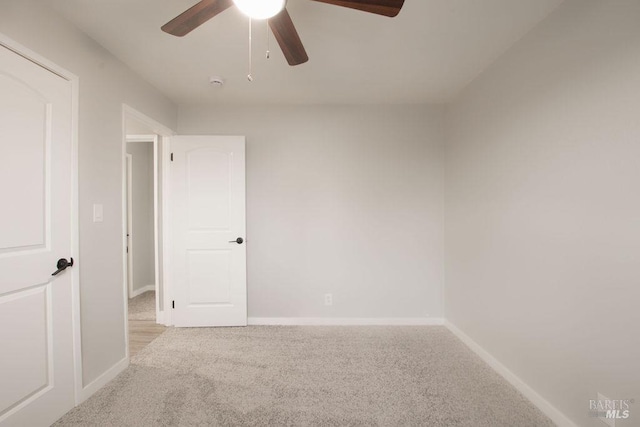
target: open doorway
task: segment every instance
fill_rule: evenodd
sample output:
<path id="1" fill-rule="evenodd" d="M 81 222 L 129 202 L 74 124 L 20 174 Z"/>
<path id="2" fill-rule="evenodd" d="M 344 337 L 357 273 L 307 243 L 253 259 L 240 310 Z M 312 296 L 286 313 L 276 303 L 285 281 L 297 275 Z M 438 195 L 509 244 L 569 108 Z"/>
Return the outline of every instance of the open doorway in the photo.
<path id="1" fill-rule="evenodd" d="M 126 271 L 128 302 L 129 346 L 130 356 L 135 355 L 164 330 L 164 326 L 158 324 L 159 294 L 161 280 L 159 232 L 159 223 L 158 160 L 158 135 L 135 135 L 127 134 L 126 140 Z"/>
<path id="2" fill-rule="evenodd" d="M 127 222 L 127 281 L 129 304 L 129 319 L 156 321 L 156 289 L 158 274 L 156 243 L 157 243 L 156 216 L 157 195 L 154 183 L 157 178 L 155 174 L 154 155 L 157 145 L 157 136 L 153 135 L 143 136 L 135 136 L 127 135 Z"/>
<path id="3" fill-rule="evenodd" d="M 123 245 L 125 320 L 127 327 L 127 346 L 129 356 L 134 356 L 165 330 L 164 274 L 163 255 L 165 242 L 163 236 L 163 167 L 165 138 L 171 135 L 171 131 L 160 126 L 140 113 L 125 106 L 123 114 L 124 127 L 123 150 Z"/>

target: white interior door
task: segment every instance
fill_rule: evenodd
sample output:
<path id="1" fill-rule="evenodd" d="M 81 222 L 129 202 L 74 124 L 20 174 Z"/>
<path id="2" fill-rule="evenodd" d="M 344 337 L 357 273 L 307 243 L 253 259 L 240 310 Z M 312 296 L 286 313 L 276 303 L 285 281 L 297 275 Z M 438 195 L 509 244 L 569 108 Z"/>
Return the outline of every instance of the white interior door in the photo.
<path id="1" fill-rule="evenodd" d="M 0 210 L 0 426 L 48 426 L 74 406 L 74 383 L 71 274 L 68 270 L 52 276 L 59 258 L 69 259 L 71 252 L 71 157 L 72 90 L 70 82 L 0 45 L 0 199 L 2 203 Z"/>
<path id="2" fill-rule="evenodd" d="M 172 160 L 171 164 L 172 196 L 173 260 L 173 285 L 174 299 L 173 322 L 175 326 L 247 326 L 245 215 L 245 138 L 224 136 L 178 136 L 171 139 Z"/>

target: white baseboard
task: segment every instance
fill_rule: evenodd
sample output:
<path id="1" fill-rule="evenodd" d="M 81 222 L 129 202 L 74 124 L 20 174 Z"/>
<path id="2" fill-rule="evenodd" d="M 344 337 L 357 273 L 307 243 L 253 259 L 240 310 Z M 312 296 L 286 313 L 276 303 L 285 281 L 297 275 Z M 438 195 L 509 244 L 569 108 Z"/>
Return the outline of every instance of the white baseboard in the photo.
<path id="1" fill-rule="evenodd" d="M 130 299 L 140 295 L 145 292 L 150 291 L 154 291 L 155 289 L 155 284 L 150 284 L 152 285 L 147 285 L 141 288 L 134 290 L 133 291 L 129 298 L 131 298 Z"/>
<path id="2" fill-rule="evenodd" d="M 76 405 L 80 404 L 86 400 L 96 392 L 116 377 L 129 366 L 129 359 L 126 357 L 120 361 L 81 390 L 79 397 L 78 395 Z"/>
<path id="3" fill-rule="evenodd" d="M 449 321 L 445 321 L 445 326 L 465 344 L 498 373 L 554 422 L 558 427 L 577 427 L 577 425 L 545 399 L 532 388 L 477 343 L 453 324 Z"/>
<path id="4" fill-rule="evenodd" d="M 248 325 L 257 326 L 257 325 L 266 326 L 284 325 L 291 326 L 431 326 L 444 324 L 444 319 L 440 318 L 266 318 L 248 317 Z"/>

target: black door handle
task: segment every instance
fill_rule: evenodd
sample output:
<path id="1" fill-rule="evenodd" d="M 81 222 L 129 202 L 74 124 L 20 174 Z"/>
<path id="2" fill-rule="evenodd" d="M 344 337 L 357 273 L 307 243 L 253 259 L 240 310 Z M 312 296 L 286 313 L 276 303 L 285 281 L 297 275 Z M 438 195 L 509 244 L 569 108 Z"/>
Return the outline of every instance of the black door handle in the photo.
<path id="1" fill-rule="evenodd" d="M 244 241 L 244 239 L 240 237 L 239 236 L 236 240 L 230 241 L 229 242 L 229 243 L 233 243 L 242 244 Z"/>
<path id="2" fill-rule="evenodd" d="M 70 258 L 70 261 L 65 260 L 67 259 L 62 258 L 58 260 L 57 265 L 57 269 L 53 274 L 52 272 L 52 276 L 56 276 L 67 268 L 73 266 L 74 264 L 73 258 Z"/>

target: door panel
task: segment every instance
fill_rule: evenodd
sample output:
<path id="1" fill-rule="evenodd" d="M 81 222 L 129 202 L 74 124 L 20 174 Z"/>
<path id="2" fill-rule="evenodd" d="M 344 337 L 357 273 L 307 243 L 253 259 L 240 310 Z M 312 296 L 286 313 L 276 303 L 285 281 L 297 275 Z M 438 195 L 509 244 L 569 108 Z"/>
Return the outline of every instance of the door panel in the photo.
<path id="1" fill-rule="evenodd" d="M 209 148 L 199 148 L 186 153 L 188 179 L 188 199 L 189 224 L 191 230 L 206 229 L 230 230 L 230 210 L 232 202 L 231 172 L 233 165 L 232 153 L 225 153 Z"/>
<path id="2" fill-rule="evenodd" d="M 51 134 L 47 132 L 51 118 L 51 110 L 45 97 L 24 82 L 5 72 L 0 75 L 0 92 L 4 98 L 0 106 L 0 120 L 2 132 L 11 135 L 21 135 L 20 143 L 22 147 L 3 160 L 0 170 L 0 183 L 16 183 L 14 177 L 19 176 L 25 168 L 32 172 L 30 177 L 19 185 L 4 185 L 0 187 L 0 200 L 10 200 L 14 202 L 4 206 L 0 213 L 0 251 L 5 252 L 41 247 L 45 246 L 45 225 L 49 224 L 45 209 L 48 190 L 45 186 L 47 179 L 46 174 L 49 168 L 47 154 L 49 150 Z"/>
<path id="3" fill-rule="evenodd" d="M 0 200 L 4 201 L 0 214 L 0 334 L 0 426 L 27 425 L 32 426 L 49 425 L 74 406 L 71 275 L 67 272 L 51 277 L 58 259 L 71 257 L 71 117 L 72 91 L 70 82 L 0 45 L 0 177 Z"/>
<path id="4" fill-rule="evenodd" d="M 171 145 L 174 158 L 172 165 L 172 191 L 174 247 L 174 284 L 175 306 L 173 318 L 175 326 L 246 326 L 246 245 L 234 242 L 239 237 L 245 238 L 245 184 L 244 137 L 180 136 L 172 138 Z"/>
<path id="5" fill-rule="evenodd" d="M 51 369 L 51 355 L 47 345 L 51 338 L 50 333 L 50 322 L 46 313 L 50 310 L 46 286 L 39 286 L 34 289 L 24 292 L 18 292 L 0 297 L 0 324 L 5 325 L 11 324 L 13 328 L 3 328 L 0 332 L 0 343 L 12 343 L 0 353 L 0 366 L 7 372 L 21 372 L 20 381 L 11 383 L 11 387 L 0 387 L 0 407 L 5 408 L 14 406 L 23 400 L 50 385 L 48 373 Z M 15 340 L 16 335 L 31 338 L 29 339 Z"/>

